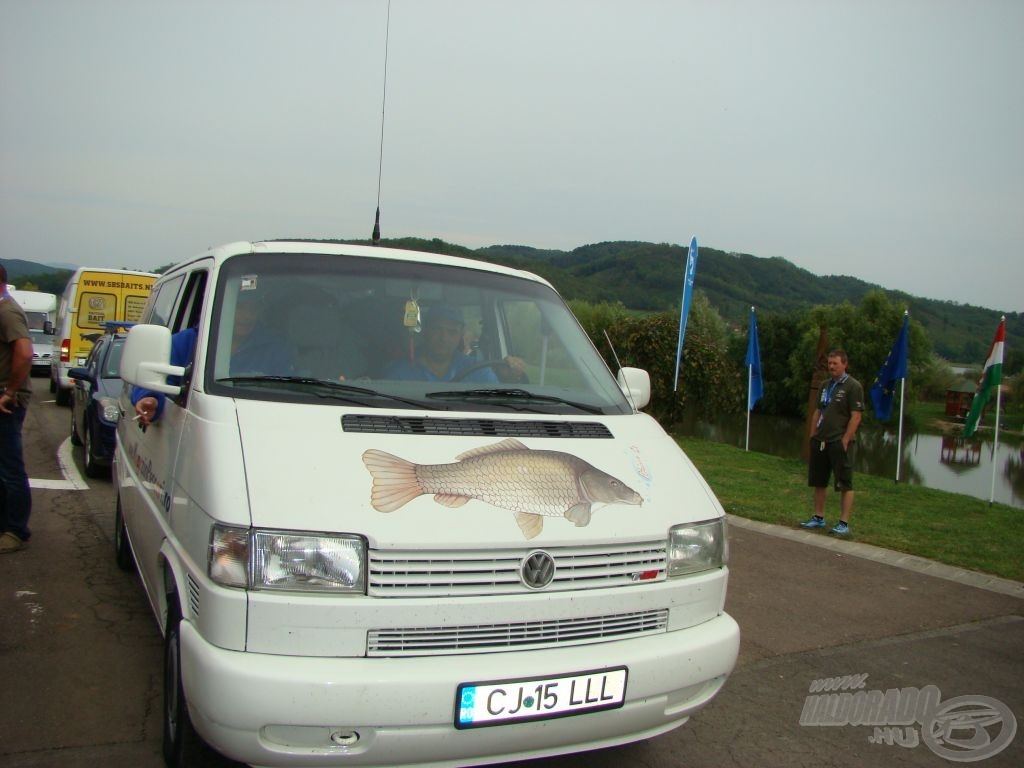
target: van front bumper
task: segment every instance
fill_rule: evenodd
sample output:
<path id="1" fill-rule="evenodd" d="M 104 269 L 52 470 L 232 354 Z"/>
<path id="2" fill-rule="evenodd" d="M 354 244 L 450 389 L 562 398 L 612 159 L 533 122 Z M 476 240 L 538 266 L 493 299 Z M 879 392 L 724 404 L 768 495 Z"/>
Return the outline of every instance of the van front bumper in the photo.
<path id="1" fill-rule="evenodd" d="M 229 651 L 208 644 L 187 620 L 181 624 L 182 677 L 193 723 L 208 742 L 229 757 L 258 766 L 445 766 L 474 765 L 528 759 L 617 745 L 655 736 L 679 726 L 717 694 L 735 665 L 739 647 L 739 626 L 725 613 L 688 629 L 620 641 L 524 652 L 405 658 L 309 658 Z M 515 679 L 535 679 L 619 666 L 628 667 L 625 704 L 620 708 L 553 719 L 460 730 L 455 727 L 456 691 L 459 683 Z"/>

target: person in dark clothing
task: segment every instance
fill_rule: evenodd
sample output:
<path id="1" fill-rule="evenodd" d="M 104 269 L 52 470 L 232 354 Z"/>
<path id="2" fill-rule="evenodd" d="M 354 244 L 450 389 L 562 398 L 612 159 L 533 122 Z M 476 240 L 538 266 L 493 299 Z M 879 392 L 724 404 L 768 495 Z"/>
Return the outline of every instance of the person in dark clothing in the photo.
<path id="1" fill-rule="evenodd" d="M 834 477 L 834 488 L 840 495 L 840 519 L 830 532 L 837 535 L 846 535 L 849 531 L 849 521 L 853 506 L 853 467 L 856 433 L 862 419 L 864 408 L 864 397 L 862 384 L 847 373 L 848 357 L 843 349 L 834 349 L 828 353 L 827 361 L 830 378 L 824 382 L 820 390 L 813 422 L 816 426 L 811 441 L 808 468 L 808 485 L 814 488 L 814 515 L 800 526 L 807 529 L 826 528 L 824 512 L 830 475 Z"/>
<path id="2" fill-rule="evenodd" d="M 0 555 L 23 550 L 31 535 L 28 525 L 31 512 L 31 492 L 23 455 L 22 430 L 31 393 L 30 378 L 33 350 L 26 314 L 7 291 L 7 271 L 0 264 L 0 388 L 0 497 Z"/>

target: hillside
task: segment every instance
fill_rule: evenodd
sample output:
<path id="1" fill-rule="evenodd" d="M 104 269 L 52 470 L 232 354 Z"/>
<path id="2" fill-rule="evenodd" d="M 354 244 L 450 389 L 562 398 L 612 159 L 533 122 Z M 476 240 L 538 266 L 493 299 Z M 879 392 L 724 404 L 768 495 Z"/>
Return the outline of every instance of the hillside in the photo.
<path id="1" fill-rule="evenodd" d="M 695 284 L 729 324 L 745 328 L 750 305 L 757 306 L 759 313 L 788 312 L 807 308 L 817 304 L 858 303 L 870 290 L 884 290 L 893 302 L 904 304 L 928 332 L 935 352 L 949 360 L 981 367 L 1001 315 L 996 310 L 913 296 L 848 276 L 818 276 L 779 257 L 765 258 L 722 251 L 702 245 Z M 585 245 L 571 251 L 547 250 L 518 245 L 494 245 L 474 250 L 438 239 L 402 238 L 382 241 L 385 245 L 474 258 L 529 270 L 550 280 L 566 298 L 594 302 L 619 302 L 631 309 L 650 311 L 678 311 L 687 247 L 679 245 L 621 241 Z M 24 260 L 6 259 L 4 263 L 14 284 L 29 277 L 45 291 L 61 293 L 69 271 Z M 1024 357 L 1024 314 L 1007 314 L 1007 371 L 1016 371 Z"/>
<path id="2" fill-rule="evenodd" d="M 694 289 L 703 292 L 727 322 L 744 328 L 751 304 L 757 307 L 759 313 L 797 311 L 817 304 L 858 303 L 868 291 L 883 289 L 893 303 L 903 304 L 927 330 L 935 352 L 949 360 L 982 366 L 1001 314 L 985 308 L 913 296 L 848 276 L 817 276 L 779 257 L 765 258 L 701 247 Z M 622 241 L 588 245 L 566 252 L 528 249 L 521 246 L 492 246 L 476 250 L 477 257 L 538 272 L 553 282 L 566 298 L 579 298 L 594 302 L 620 301 L 629 308 L 657 311 L 678 311 L 687 251 L 685 246 Z M 1007 356 L 1019 362 L 1024 358 L 1024 314 L 1007 314 Z"/>

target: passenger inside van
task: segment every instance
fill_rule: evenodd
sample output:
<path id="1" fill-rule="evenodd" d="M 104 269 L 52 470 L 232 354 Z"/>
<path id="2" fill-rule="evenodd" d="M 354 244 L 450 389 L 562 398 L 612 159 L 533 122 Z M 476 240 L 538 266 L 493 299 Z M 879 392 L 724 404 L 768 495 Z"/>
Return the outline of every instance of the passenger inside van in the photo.
<path id="1" fill-rule="evenodd" d="M 231 328 L 231 348 L 229 371 L 231 376 L 262 375 L 291 375 L 294 366 L 293 351 L 285 336 L 273 326 L 265 302 L 254 292 L 241 291 L 238 296 Z M 165 407 L 166 397 L 161 393 L 133 386 L 131 397 L 140 425 L 145 427 L 159 419 Z M 191 365 L 194 357 L 198 330 L 193 326 L 172 334 L 169 364 L 184 367 Z M 181 384 L 179 377 L 168 376 L 168 384 Z"/>
<path id="2" fill-rule="evenodd" d="M 280 317 L 273 317 L 265 302 L 257 292 L 241 290 L 238 295 L 233 320 L 229 372 L 231 376 L 251 374 L 264 375 L 291 375 L 294 363 L 293 350 L 286 337 L 278 328 Z"/>
<path id="3" fill-rule="evenodd" d="M 294 366 L 295 375 L 327 380 L 347 381 L 367 375 L 367 363 L 354 338 L 354 331 L 343 319 L 333 299 L 328 294 L 307 297 L 306 302 L 290 309 L 288 319 L 288 338 L 295 355 Z"/>

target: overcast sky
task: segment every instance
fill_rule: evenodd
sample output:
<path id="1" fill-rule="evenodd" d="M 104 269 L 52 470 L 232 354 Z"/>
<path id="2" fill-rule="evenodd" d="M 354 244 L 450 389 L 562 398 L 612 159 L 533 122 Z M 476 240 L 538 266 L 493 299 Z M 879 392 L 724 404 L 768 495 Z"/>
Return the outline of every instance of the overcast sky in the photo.
<path id="1" fill-rule="evenodd" d="M 391 0 L 381 190 L 382 236 L 436 237 L 469 247 L 508 243 L 562 249 L 609 240 L 689 243 L 764 257 L 780 256 L 816 274 L 848 274 L 911 294 L 1024 312 L 1024 3 L 1019 0 L 607 0 Z M 207 0 L 203 2 L 0 0 L 0 258 L 151 269 L 230 241 L 285 237 L 370 237 L 377 202 L 388 0 Z"/>

